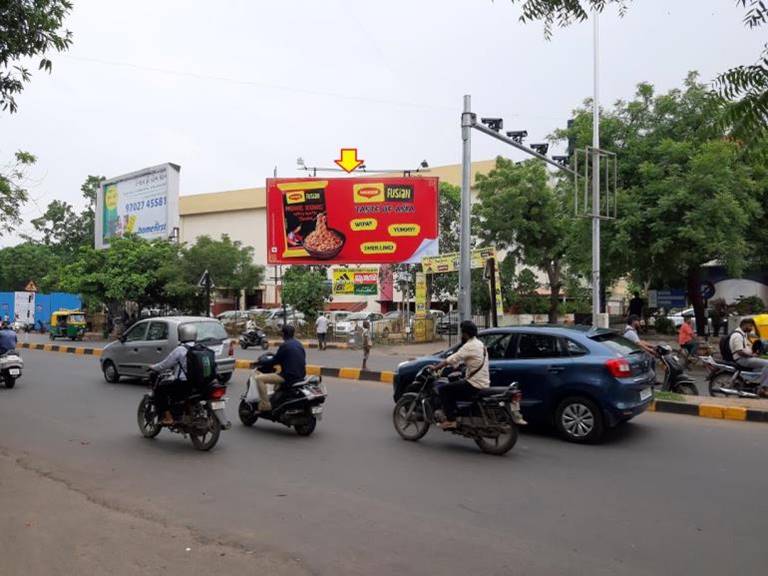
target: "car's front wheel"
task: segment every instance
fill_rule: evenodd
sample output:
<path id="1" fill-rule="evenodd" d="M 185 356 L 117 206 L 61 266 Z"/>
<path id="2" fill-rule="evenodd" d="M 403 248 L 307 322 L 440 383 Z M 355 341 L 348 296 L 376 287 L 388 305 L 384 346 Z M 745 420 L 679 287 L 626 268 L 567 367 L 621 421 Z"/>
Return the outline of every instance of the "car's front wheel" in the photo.
<path id="1" fill-rule="evenodd" d="M 105 380 L 109 383 L 115 383 L 119 382 L 120 377 L 115 365 L 111 360 L 107 360 L 103 363 L 102 367 Z"/>
<path id="2" fill-rule="evenodd" d="M 602 438 L 604 430 L 603 416 L 595 402 L 585 397 L 576 396 L 566 398 L 559 404 L 555 414 L 555 424 L 558 431 L 563 438 L 569 441 L 579 443 L 596 443 Z"/>

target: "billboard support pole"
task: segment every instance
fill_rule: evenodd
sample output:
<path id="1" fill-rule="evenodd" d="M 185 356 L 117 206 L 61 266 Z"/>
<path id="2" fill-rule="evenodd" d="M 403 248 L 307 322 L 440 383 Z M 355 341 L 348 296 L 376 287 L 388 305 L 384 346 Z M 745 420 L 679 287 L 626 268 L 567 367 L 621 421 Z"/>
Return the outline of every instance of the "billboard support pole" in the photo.
<path id="1" fill-rule="evenodd" d="M 459 287 L 459 315 L 461 321 L 471 319 L 471 236 L 470 224 L 471 206 L 471 128 L 473 124 L 473 116 L 471 112 L 471 95 L 464 95 L 463 110 L 461 119 L 462 135 L 462 178 L 460 224 L 460 264 Z"/>
<path id="2" fill-rule="evenodd" d="M 497 309 L 496 282 L 496 259 L 491 257 L 488 261 L 490 280 L 491 311 L 492 328 L 498 327 L 498 313 Z"/>

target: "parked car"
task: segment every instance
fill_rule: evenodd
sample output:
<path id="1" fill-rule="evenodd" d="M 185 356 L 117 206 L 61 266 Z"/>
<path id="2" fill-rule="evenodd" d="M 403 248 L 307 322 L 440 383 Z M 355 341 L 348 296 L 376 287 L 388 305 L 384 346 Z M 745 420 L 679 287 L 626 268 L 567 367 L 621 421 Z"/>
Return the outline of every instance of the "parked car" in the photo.
<path id="1" fill-rule="evenodd" d="M 233 310 L 221 313 L 216 317 L 222 324 L 230 335 L 235 336 L 244 332 L 248 320 L 254 316 L 248 311 Z"/>
<path id="2" fill-rule="evenodd" d="M 215 319 L 203 317 L 175 316 L 142 320 L 130 327 L 119 340 L 111 343 L 104 348 L 100 360 L 101 369 L 107 382 L 116 383 L 121 377 L 148 378 L 147 370 L 150 365 L 160 362 L 175 348 L 179 345 L 178 328 L 182 325 L 193 324 L 197 328 L 198 341 L 215 352 L 217 369 L 222 383 L 228 382 L 231 378 L 235 367 L 234 348 L 234 340 L 230 339 L 222 323 Z"/>
<path id="3" fill-rule="evenodd" d="M 689 316 L 694 317 L 694 308 L 692 307 L 667 315 L 667 318 L 672 321 L 676 329 L 679 329 L 683 322 L 685 316 Z M 705 310 L 705 314 L 707 318 L 707 322 L 708 330 L 711 330 L 711 320 L 709 317 L 709 310 Z M 697 330 L 697 325 L 694 319 L 694 330 Z"/>
<path id="4" fill-rule="evenodd" d="M 355 332 L 358 326 L 362 327 L 363 321 L 368 320 L 371 326 L 371 333 L 374 340 L 378 337 L 385 339 L 392 333 L 399 331 L 395 321 L 386 318 L 381 313 L 367 312 L 359 312 L 350 315 L 336 325 L 335 335 L 340 336 L 352 336 Z"/>
<path id="5" fill-rule="evenodd" d="M 646 410 L 652 401 L 655 378 L 651 358 L 636 345 L 614 331 L 580 326 L 521 326 L 483 330 L 479 336 L 489 351 L 491 386 L 506 386 L 513 382 L 518 382 L 523 396 L 521 409 L 524 417 L 530 422 L 554 426 L 565 439 L 576 442 L 595 442 L 601 438 L 606 428 L 611 428 L 631 419 Z M 399 364 L 394 381 L 394 401 L 408 390 L 418 372 L 424 365 L 437 362 L 454 351 L 458 345 L 446 351 Z"/>
<path id="6" fill-rule="evenodd" d="M 331 311 L 323 313 L 328 319 L 328 334 L 336 334 L 336 327 L 338 323 L 343 321 L 352 313 L 347 311 Z"/>
<path id="7" fill-rule="evenodd" d="M 265 326 L 275 329 L 281 328 L 285 322 L 283 308 L 276 308 L 270 310 L 264 318 Z M 294 311 L 291 307 L 287 307 L 286 312 L 288 319 L 288 323 L 298 327 L 302 326 L 306 324 L 305 315 L 300 312 Z"/>

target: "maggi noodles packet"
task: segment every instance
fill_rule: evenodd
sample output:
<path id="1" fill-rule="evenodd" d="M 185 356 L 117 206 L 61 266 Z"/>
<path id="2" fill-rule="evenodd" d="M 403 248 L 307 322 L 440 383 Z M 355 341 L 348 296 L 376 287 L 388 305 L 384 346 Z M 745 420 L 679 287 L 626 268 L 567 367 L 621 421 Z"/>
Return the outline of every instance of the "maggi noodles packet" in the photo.
<path id="1" fill-rule="evenodd" d="M 318 215 L 326 211 L 325 192 L 327 181 L 294 182 L 277 184 L 278 189 L 282 191 L 285 240 L 285 249 L 282 257 L 307 257 L 308 253 L 303 247 L 303 241 L 315 230 Z"/>

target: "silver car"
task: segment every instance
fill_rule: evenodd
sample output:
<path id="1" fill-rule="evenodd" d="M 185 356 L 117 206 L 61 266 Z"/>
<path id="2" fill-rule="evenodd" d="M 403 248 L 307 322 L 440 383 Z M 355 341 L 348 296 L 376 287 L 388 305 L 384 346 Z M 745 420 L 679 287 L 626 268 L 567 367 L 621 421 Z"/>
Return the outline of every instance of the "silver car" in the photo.
<path id="1" fill-rule="evenodd" d="M 111 343 L 103 349 L 100 361 L 106 382 L 117 383 L 121 377 L 148 378 L 147 367 L 161 361 L 175 348 L 179 345 L 178 332 L 179 325 L 194 324 L 197 328 L 198 342 L 208 347 L 216 353 L 216 363 L 220 381 L 224 384 L 231 379 L 235 366 L 234 341 L 229 338 L 221 322 L 213 318 L 176 316 L 146 319 L 136 323 L 124 333 L 120 340 Z"/>

